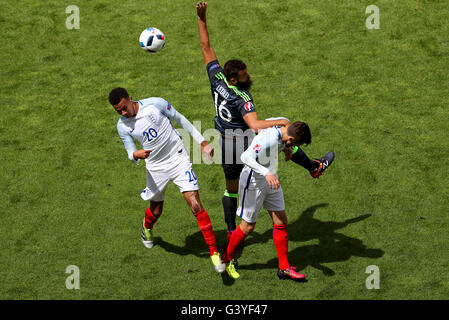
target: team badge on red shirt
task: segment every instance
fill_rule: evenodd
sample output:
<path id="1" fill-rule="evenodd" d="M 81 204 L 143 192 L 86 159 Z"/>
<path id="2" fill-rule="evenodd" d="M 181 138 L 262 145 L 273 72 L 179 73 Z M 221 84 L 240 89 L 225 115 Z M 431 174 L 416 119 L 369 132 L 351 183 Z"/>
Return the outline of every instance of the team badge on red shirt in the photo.
<path id="1" fill-rule="evenodd" d="M 250 111 L 254 109 L 254 106 L 252 102 L 246 102 L 244 106 L 245 110 Z"/>

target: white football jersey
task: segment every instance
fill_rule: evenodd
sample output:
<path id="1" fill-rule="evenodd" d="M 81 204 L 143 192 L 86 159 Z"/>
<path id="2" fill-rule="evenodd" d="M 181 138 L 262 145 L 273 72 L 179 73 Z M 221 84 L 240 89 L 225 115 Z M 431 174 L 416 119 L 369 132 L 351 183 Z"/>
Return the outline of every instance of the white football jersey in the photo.
<path id="1" fill-rule="evenodd" d="M 278 161 L 279 153 L 285 148 L 285 144 L 282 140 L 282 134 L 278 126 L 274 126 L 266 129 L 260 130 L 256 137 L 253 139 L 251 144 L 241 156 L 241 159 L 244 164 L 251 169 L 253 169 L 256 175 L 264 176 L 268 173 L 276 174 L 278 166 Z M 285 118 L 268 118 L 267 120 L 287 119 Z"/>
<path id="2" fill-rule="evenodd" d="M 140 143 L 142 149 L 147 150 L 151 150 L 149 157 L 145 159 L 147 168 L 153 170 L 177 164 L 189 156 L 182 142 L 181 137 L 171 123 L 170 118 L 174 117 L 177 112 L 165 99 L 153 97 L 147 99 L 139 100 L 139 109 L 136 117 L 128 118 L 123 116 L 118 120 L 117 129 L 127 151 L 129 159 L 138 162 L 133 157 L 133 152 L 137 150 L 134 139 Z"/>

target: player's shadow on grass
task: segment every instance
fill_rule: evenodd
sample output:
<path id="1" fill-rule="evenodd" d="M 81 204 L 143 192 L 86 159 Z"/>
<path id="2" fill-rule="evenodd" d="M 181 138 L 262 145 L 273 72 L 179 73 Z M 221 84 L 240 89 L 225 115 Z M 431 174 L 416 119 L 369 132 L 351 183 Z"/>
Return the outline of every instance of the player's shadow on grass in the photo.
<path id="1" fill-rule="evenodd" d="M 160 237 L 154 237 L 155 246 L 160 246 L 165 250 L 182 256 L 189 255 L 194 255 L 198 257 L 203 258 L 210 260 L 210 254 L 207 246 L 204 239 L 201 231 L 198 231 L 186 237 L 184 246 L 178 246 L 165 241 Z M 216 239 L 218 248 L 221 254 L 225 251 L 226 242 L 227 230 L 218 230 L 214 227 L 214 232 Z M 223 284 L 229 286 L 233 284 L 236 281 L 223 273 L 221 274 L 222 278 Z M 210 268 L 212 268 L 212 264 L 209 260 Z"/>
<path id="2" fill-rule="evenodd" d="M 356 223 L 364 220 L 370 217 L 370 214 L 366 214 L 340 222 L 328 221 L 321 221 L 312 217 L 318 208 L 326 207 L 329 204 L 317 204 L 305 210 L 296 221 L 288 224 L 288 231 L 289 243 L 310 241 L 317 239 L 319 244 L 312 244 L 299 247 L 289 251 L 289 262 L 300 270 L 310 266 L 322 271 L 326 276 L 333 276 L 335 273 L 332 269 L 322 264 L 327 263 L 345 261 L 353 256 L 373 258 L 379 258 L 384 255 L 384 250 L 367 248 L 360 239 L 352 238 L 337 232 L 350 224 Z M 252 270 L 268 268 L 273 269 L 277 269 L 278 265 L 278 260 L 276 256 L 265 263 L 256 263 L 248 265 L 240 264 L 239 269 L 248 269 Z M 249 236 L 243 247 L 247 247 L 255 243 L 272 241 L 272 228 L 261 234 L 255 234 L 253 237 Z"/>
<path id="3" fill-rule="evenodd" d="M 165 241 L 160 237 L 154 237 L 155 246 L 160 246 L 165 250 L 182 256 L 189 255 L 194 255 L 198 257 L 203 258 L 210 260 L 210 254 L 207 246 L 204 239 L 201 230 L 186 237 L 184 246 L 178 246 Z M 218 230 L 218 231 L 214 229 L 217 245 L 221 254 L 223 253 L 225 247 L 227 231 L 225 230 Z M 223 273 L 222 274 L 222 280 L 224 285 L 231 285 L 236 281 Z M 212 268 L 212 264 L 209 260 L 210 268 Z"/>
<path id="4" fill-rule="evenodd" d="M 194 255 L 198 257 L 205 258 L 210 258 L 209 251 L 201 231 L 198 231 L 192 234 L 191 234 L 186 237 L 184 246 L 178 246 L 168 242 L 164 241 L 162 237 L 154 237 L 155 246 L 161 246 L 164 250 L 180 255 Z M 226 238 L 227 233 L 226 230 L 219 230 L 217 231 L 214 227 L 214 232 L 219 250 L 221 253 L 225 246 Z"/>
<path id="5" fill-rule="evenodd" d="M 302 212 L 299 218 L 292 223 L 288 223 L 288 229 L 289 243 L 304 242 L 318 240 L 318 244 L 305 245 L 289 251 L 289 262 L 300 270 L 310 266 L 322 271 L 326 276 L 333 276 L 336 272 L 322 264 L 347 260 L 353 256 L 375 258 L 379 258 L 384 255 L 384 250 L 367 248 L 360 239 L 352 238 L 337 232 L 350 224 L 359 222 L 369 218 L 371 214 L 366 214 L 340 222 L 330 221 L 321 221 L 312 217 L 317 209 L 329 206 L 323 203 L 311 207 Z M 160 237 L 155 237 L 155 245 L 162 247 L 166 251 L 182 255 L 192 255 L 209 259 L 209 252 L 200 230 L 186 237 L 184 246 L 178 246 L 165 241 Z M 251 270 L 262 269 L 278 269 L 278 260 L 276 255 L 265 263 L 244 264 L 244 250 L 254 244 L 269 242 L 274 245 L 272 241 L 272 228 L 262 233 L 258 233 L 257 229 L 245 240 L 243 248 L 236 256 L 239 260 L 239 270 L 247 269 Z M 218 230 L 215 226 L 214 230 L 219 250 L 222 254 L 225 250 L 227 230 Z M 224 282 L 229 281 L 229 277 L 224 277 Z"/>

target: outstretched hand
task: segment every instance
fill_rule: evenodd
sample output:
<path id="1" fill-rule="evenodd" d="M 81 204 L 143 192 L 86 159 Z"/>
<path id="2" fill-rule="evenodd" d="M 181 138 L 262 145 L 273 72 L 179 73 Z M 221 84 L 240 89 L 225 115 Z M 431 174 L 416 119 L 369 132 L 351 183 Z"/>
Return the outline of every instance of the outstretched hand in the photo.
<path id="1" fill-rule="evenodd" d="M 206 21 L 206 16 L 207 4 L 209 3 L 200 1 L 200 2 L 197 3 L 196 8 L 197 14 L 198 16 L 201 20 Z"/>

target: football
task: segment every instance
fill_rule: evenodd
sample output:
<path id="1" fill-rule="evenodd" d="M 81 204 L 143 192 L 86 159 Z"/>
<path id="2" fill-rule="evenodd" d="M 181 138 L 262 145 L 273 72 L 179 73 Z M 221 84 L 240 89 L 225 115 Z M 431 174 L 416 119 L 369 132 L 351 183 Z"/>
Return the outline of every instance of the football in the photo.
<path id="1" fill-rule="evenodd" d="M 153 27 L 151 27 L 142 31 L 139 38 L 140 45 L 142 49 L 150 53 L 155 53 L 159 51 L 164 47 L 165 43 L 165 37 L 163 33 L 158 29 Z"/>

